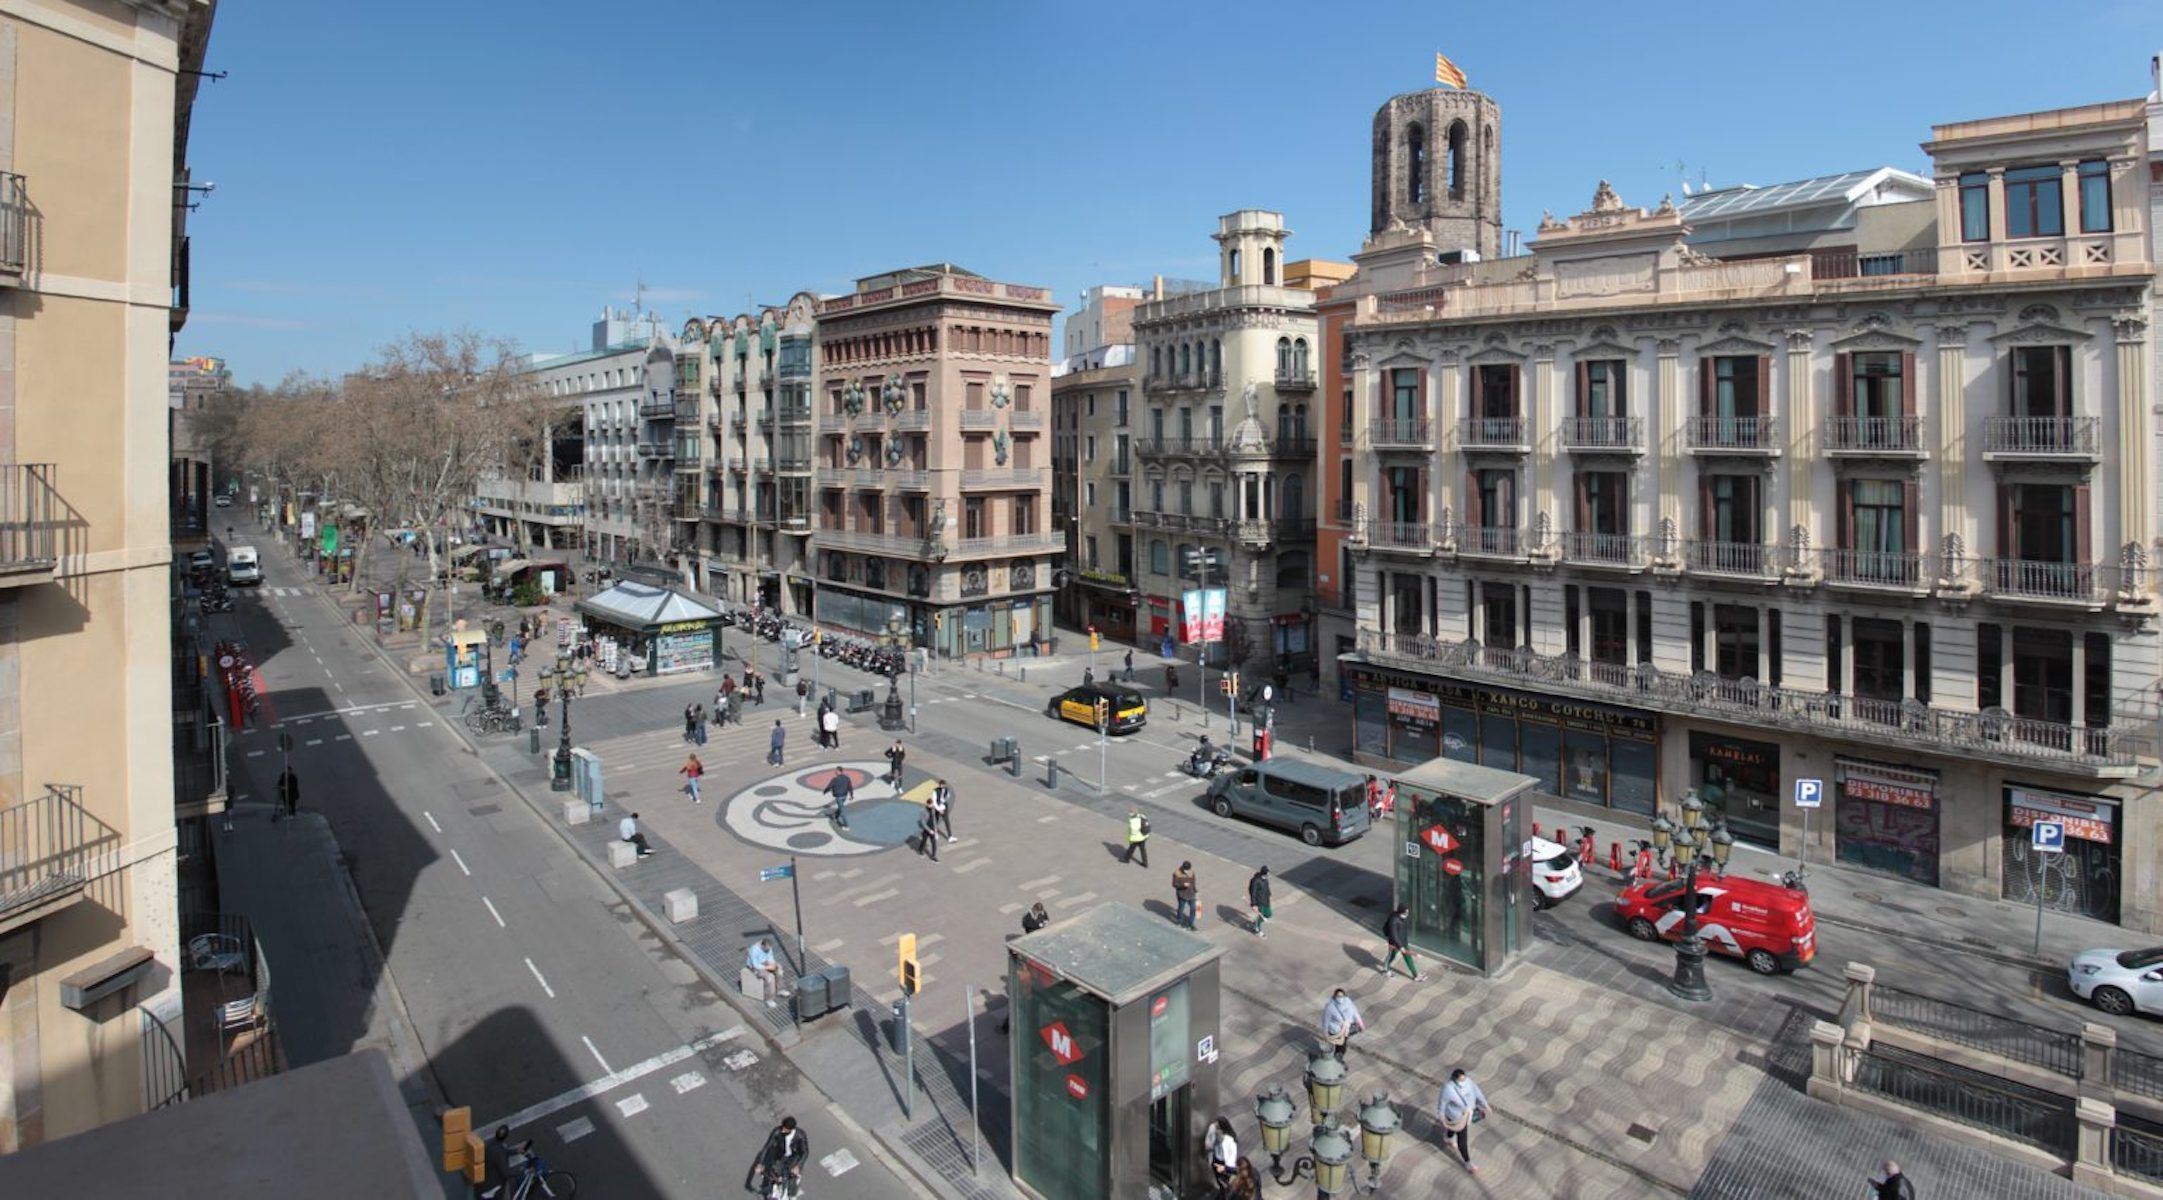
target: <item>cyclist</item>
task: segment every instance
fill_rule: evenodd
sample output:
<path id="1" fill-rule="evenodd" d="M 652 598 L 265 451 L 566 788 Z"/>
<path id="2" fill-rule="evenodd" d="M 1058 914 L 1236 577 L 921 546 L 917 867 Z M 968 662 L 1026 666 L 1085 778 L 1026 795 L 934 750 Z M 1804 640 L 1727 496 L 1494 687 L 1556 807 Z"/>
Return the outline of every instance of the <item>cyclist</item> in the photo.
<path id="1" fill-rule="evenodd" d="M 784 1194 L 793 1194 L 800 1185 L 802 1165 L 808 1154 L 808 1142 L 793 1116 L 785 1116 L 770 1133 L 753 1173 L 757 1188 L 764 1189 L 787 1182 L 787 1190 Z"/>
<path id="2" fill-rule="evenodd" d="M 509 1142 L 509 1126 L 499 1124 L 485 1150 L 486 1180 L 478 1194 L 485 1200 L 499 1200 L 510 1195 L 510 1185 L 523 1168 L 532 1148 L 531 1140 L 519 1143 Z"/>

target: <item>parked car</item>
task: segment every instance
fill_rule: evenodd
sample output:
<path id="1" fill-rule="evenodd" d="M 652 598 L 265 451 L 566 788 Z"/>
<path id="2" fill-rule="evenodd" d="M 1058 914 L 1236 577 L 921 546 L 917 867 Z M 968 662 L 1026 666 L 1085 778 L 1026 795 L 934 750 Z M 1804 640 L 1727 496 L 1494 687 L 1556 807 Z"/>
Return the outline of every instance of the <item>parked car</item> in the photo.
<path id="1" fill-rule="evenodd" d="M 188 570 L 191 580 L 199 583 L 207 581 L 215 569 L 215 558 L 208 550 L 198 550 L 190 554 L 188 561 Z"/>
<path id="2" fill-rule="evenodd" d="M 1696 888 L 1699 934 L 1711 952 L 1744 959 L 1754 972 L 1769 974 L 1800 969 L 1814 957 L 1814 919 L 1805 890 L 1738 876 L 1707 878 L 1700 875 Z M 1661 880 L 1631 885 L 1617 898 L 1617 914 L 1632 935 L 1645 940 L 1680 940 L 1683 928 L 1684 880 Z"/>
<path id="3" fill-rule="evenodd" d="M 1550 908 L 1580 889 L 1583 883 L 1583 876 L 1578 859 L 1567 847 L 1535 836 L 1524 843 L 1522 852 L 1530 865 L 1536 908 Z"/>
<path id="4" fill-rule="evenodd" d="M 223 493 L 219 493 L 214 496 L 213 503 L 213 507 L 226 508 L 231 506 L 232 502 L 230 495 Z"/>
<path id="5" fill-rule="evenodd" d="M 1138 690 L 1115 684 L 1097 683 L 1073 688 L 1054 697 L 1048 705 L 1048 715 L 1094 729 L 1096 725 L 1096 706 L 1101 701 L 1110 705 L 1109 733 L 1120 734 L 1140 730 L 1146 724 L 1147 702 Z"/>
<path id="6" fill-rule="evenodd" d="M 2116 1015 L 2163 1012 L 2163 946 L 2137 950 L 2093 949 L 2076 954 L 2069 965 L 2068 980 L 2071 991 L 2103 1011 Z"/>
<path id="7" fill-rule="evenodd" d="M 1340 845 L 1361 836 L 1370 826 L 1362 776 L 1294 759 L 1269 759 L 1217 777 L 1206 791 L 1212 810 L 1221 817 L 1241 816 L 1298 833 L 1307 845 Z"/>

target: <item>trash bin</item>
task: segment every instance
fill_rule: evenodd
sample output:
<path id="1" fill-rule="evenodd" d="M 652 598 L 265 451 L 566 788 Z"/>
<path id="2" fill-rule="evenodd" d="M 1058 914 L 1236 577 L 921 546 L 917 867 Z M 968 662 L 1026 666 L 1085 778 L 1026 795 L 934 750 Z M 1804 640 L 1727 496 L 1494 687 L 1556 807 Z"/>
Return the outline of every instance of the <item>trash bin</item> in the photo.
<path id="1" fill-rule="evenodd" d="M 443 673 L 438 672 L 430 674 L 429 681 L 431 694 L 439 697 L 446 695 L 446 681 Z"/>
<path id="2" fill-rule="evenodd" d="M 1014 755 L 1014 739 L 1001 737 L 991 739 L 990 745 L 989 758 L 995 763 L 1005 762 Z"/>
<path id="3" fill-rule="evenodd" d="M 887 1024 L 888 1041 L 890 1050 L 897 1055 L 905 1054 L 908 1034 L 908 1022 L 904 1019 L 902 1004 L 897 1001 L 892 1004 L 890 1010 L 890 1019 Z"/>
<path id="4" fill-rule="evenodd" d="M 849 968 L 840 964 L 831 964 L 820 973 L 824 977 L 827 1003 L 830 1009 L 838 1009 L 850 1006 L 852 986 Z"/>
<path id="5" fill-rule="evenodd" d="M 828 978 L 823 974 L 810 974 L 798 977 L 794 983 L 797 1019 L 806 1022 L 828 1012 Z"/>

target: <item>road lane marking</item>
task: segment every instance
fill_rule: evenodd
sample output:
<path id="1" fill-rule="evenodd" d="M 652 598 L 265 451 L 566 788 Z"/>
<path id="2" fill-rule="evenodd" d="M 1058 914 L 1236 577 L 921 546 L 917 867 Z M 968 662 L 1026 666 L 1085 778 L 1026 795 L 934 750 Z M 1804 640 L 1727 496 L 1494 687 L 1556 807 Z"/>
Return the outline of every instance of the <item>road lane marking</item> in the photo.
<path id="1" fill-rule="evenodd" d="M 1052 906 L 1064 908 L 1084 903 L 1097 898 L 1097 893 L 1091 892 L 1085 892 L 1076 895 L 1057 898 L 1051 902 Z"/>
<path id="2" fill-rule="evenodd" d="M 416 728 L 428 728 L 433 726 L 435 722 L 429 721 L 427 722 L 419 722 L 416 726 Z"/>
<path id="3" fill-rule="evenodd" d="M 524 960 L 529 969 L 550 999 L 555 998 L 555 994 L 530 957 Z"/>
<path id="4" fill-rule="evenodd" d="M 1023 882 L 1017 885 L 1018 890 L 1031 891 L 1062 881 L 1062 875 L 1056 874 Z"/>
<path id="5" fill-rule="evenodd" d="M 326 679 L 333 679 L 335 678 L 332 672 L 326 667 L 323 672 Z"/>
<path id="6" fill-rule="evenodd" d="M 556 1130 L 559 1140 L 567 1144 L 594 1132 L 594 1125 L 588 1117 L 580 1117 L 558 1126 Z"/>
<path id="7" fill-rule="evenodd" d="M 323 743 L 324 739 L 318 738 L 307 740 L 304 744 L 309 747 L 319 746 Z"/>
<path id="8" fill-rule="evenodd" d="M 407 727 L 402 725 L 391 726 L 389 732 L 403 732 Z"/>
<path id="9" fill-rule="evenodd" d="M 890 899 L 901 894 L 899 889 L 887 889 L 854 899 L 852 904 L 860 908 L 885 900 Z"/>
<path id="10" fill-rule="evenodd" d="M 516 1129 L 613 1090 L 618 1087 L 690 1058 L 723 1042 L 743 1036 L 745 1027 L 736 1025 L 618 1071 L 501 1119 L 480 1123 L 475 1128 L 492 1129 L 499 1125 Z"/>
<path id="11" fill-rule="evenodd" d="M 676 1094 L 681 1095 L 704 1085 L 705 1081 L 703 1075 L 695 1071 L 689 1071 L 670 1079 L 670 1083 Z"/>
<path id="12" fill-rule="evenodd" d="M 646 1110 L 650 1106 L 641 1093 L 634 1094 L 616 1102 L 616 1106 L 622 1116 L 628 1118 Z"/>
<path id="13" fill-rule="evenodd" d="M 436 833 L 440 834 L 443 832 L 440 826 L 433 817 L 431 812 L 424 810 L 423 815 Z"/>
<path id="14" fill-rule="evenodd" d="M 1037 823 L 1041 824 L 1054 822 L 1057 818 L 1056 814 L 1047 814 L 1037 818 Z"/>
<path id="15" fill-rule="evenodd" d="M 247 753 L 247 757 L 251 758 L 263 756 L 267 751 L 262 750 L 252 750 Z"/>
<path id="16" fill-rule="evenodd" d="M 993 860 L 987 857 L 974 859 L 954 867 L 952 873 L 965 873 L 989 864 Z"/>
<path id="17" fill-rule="evenodd" d="M 589 1051 L 600 1065 L 605 1073 L 611 1073 L 612 1069 L 595 1046 L 589 1037 L 582 1035 L 581 1040 Z"/>
<path id="18" fill-rule="evenodd" d="M 336 741 L 345 741 L 352 740 L 352 734 L 341 734 L 336 737 Z"/>
<path id="19" fill-rule="evenodd" d="M 500 928 L 506 927 L 506 924 L 492 902 L 488 897 L 484 896 L 482 898 L 491 915 L 496 921 Z"/>
<path id="20" fill-rule="evenodd" d="M 461 855 L 454 848 L 450 852 L 454 860 L 466 876 L 470 877 L 471 873 L 470 868 L 464 862 Z"/>
<path id="21" fill-rule="evenodd" d="M 375 729 L 363 730 L 363 736 L 369 737 L 378 736 L 380 731 Z"/>

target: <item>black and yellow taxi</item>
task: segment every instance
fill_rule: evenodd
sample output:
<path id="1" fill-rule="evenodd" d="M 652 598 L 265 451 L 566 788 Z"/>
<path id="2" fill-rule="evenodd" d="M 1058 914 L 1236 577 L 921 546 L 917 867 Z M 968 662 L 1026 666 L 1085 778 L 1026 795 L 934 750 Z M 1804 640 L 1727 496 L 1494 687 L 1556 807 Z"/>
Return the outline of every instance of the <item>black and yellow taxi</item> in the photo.
<path id="1" fill-rule="evenodd" d="M 1132 732 L 1144 727 L 1147 715 L 1147 701 L 1136 689 L 1109 683 L 1094 683 L 1075 687 L 1054 697 L 1048 707 L 1048 715 L 1095 729 L 1099 704 L 1106 705 L 1110 714 L 1109 732 L 1116 734 Z"/>

